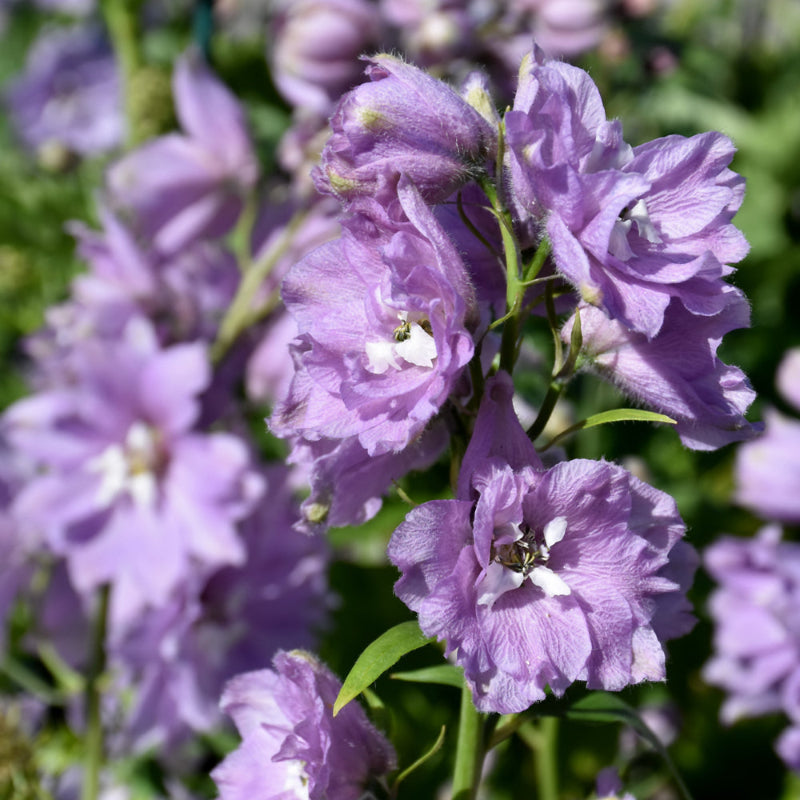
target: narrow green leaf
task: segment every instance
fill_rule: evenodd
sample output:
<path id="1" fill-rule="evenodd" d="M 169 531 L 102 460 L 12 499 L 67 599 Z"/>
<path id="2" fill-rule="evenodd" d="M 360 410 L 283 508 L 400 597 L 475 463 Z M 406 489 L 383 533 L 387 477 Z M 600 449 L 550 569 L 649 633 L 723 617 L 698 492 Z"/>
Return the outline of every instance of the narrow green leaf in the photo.
<path id="1" fill-rule="evenodd" d="M 567 718 L 586 721 L 609 722 L 623 723 L 629 726 L 655 749 L 664 761 L 685 800 L 692 800 L 691 795 L 674 765 L 664 745 L 640 717 L 636 709 L 617 696 L 602 692 L 593 692 L 572 704 L 564 713 Z"/>
<path id="2" fill-rule="evenodd" d="M 337 715 L 338 711 L 359 694 L 399 660 L 404 655 L 434 640 L 426 637 L 422 633 L 416 621 L 409 621 L 395 626 L 382 634 L 365 649 L 358 658 L 346 678 L 334 704 L 333 715 Z"/>
<path id="3" fill-rule="evenodd" d="M 392 679 L 410 682 L 436 684 L 450 686 L 460 689 L 463 685 L 464 680 L 463 675 L 463 669 L 454 665 L 448 664 L 443 664 L 411 671 L 394 673 L 390 676 Z"/>
<path id="4" fill-rule="evenodd" d="M 546 450 L 569 435 L 578 431 L 604 424 L 616 422 L 635 421 L 656 422 L 672 424 L 677 424 L 676 420 L 662 414 L 641 409 L 615 409 L 596 414 L 578 422 L 561 432 L 539 449 L 540 452 Z"/>
<path id="5" fill-rule="evenodd" d="M 407 768 L 398 775 L 394 782 L 394 790 L 396 791 L 398 785 L 411 773 L 427 761 L 441 749 L 445 737 L 446 727 L 442 726 L 439 734 L 436 740 L 429 750 L 425 753 Z"/>

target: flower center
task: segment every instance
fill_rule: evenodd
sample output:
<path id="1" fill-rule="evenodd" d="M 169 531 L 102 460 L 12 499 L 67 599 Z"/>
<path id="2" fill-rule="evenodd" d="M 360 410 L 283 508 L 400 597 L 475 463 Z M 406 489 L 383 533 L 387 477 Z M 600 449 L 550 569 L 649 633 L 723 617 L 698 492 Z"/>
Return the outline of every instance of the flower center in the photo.
<path id="1" fill-rule="evenodd" d="M 157 473 L 163 465 L 163 454 L 160 446 L 158 432 L 153 428 L 138 420 L 129 428 L 123 445 L 113 444 L 89 462 L 88 470 L 100 474 L 100 484 L 96 501 L 105 508 L 115 501 L 119 495 L 127 492 L 138 506 L 152 507 L 156 499 L 157 487 Z"/>
<path id="2" fill-rule="evenodd" d="M 306 762 L 299 759 L 286 760 L 286 770 L 283 791 L 289 793 L 285 796 L 295 797 L 299 800 L 308 800 L 309 796 L 309 783 L 306 771 Z"/>
<path id="3" fill-rule="evenodd" d="M 549 521 L 540 532 L 532 529 L 526 523 L 511 526 L 514 530 L 514 539 L 493 545 L 492 560 L 487 567 L 478 589 L 478 605 L 486 605 L 490 610 L 503 594 L 520 587 L 526 579 L 543 590 L 548 597 L 571 594 L 571 589 L 559 575 L 546 565 L 549 560 L 551 548 L 563 539 L 567 526 L 566 517 L 560 516 Z"/>
<path id="4" fill-rule="evenodd" d="M 627 261 L 634 255 L 628 240 L 628 235 L 635 223 L 638 235 L 654 245 L 663 241 L 651 219 L 644 199 L 640 199 L 631 206 L 624 209 L 614 224 L 609 241 L 609 252 L 621 261 Z"/>
<path id="5" fill-rule="evenodd" d="M 375 374 L 383 374 L 390 368 L 400 370 L 402 366 L 398 359 L 417 366 L 428 368 L 432 367 L 437 354 L 436 346 L 430 321 L 419 313 L 402 311 L 397 316 L 400 322 L 393 330 L 391 338 L 366 342 L 365 349 L 368 361 L 367 370 Z"/>
<path id="6" fill-rule="evenodd" d="M 536 566 L 545 564 L 549 558 L 549 548 L 542 537 L 524 523 L 518 527 L 522 533 L 522 537 L 514 542 L 500 545 L 495 548 L 494 561 L 511 570 L 522 574 L 523 578 L 527 577 Z"/>

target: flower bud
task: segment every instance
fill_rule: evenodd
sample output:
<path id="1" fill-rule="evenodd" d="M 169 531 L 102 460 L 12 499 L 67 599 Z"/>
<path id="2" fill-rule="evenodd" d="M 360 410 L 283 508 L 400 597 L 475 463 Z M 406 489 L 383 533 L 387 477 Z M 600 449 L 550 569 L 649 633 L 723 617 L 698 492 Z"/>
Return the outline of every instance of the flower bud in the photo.
<path id="1" fill-rule="evenodd" d="M 321 168 L 314 174 L 318 190 L 350 200 L 367 195 L 384 201 L 393 195 L 399 174 L 404 173 L 411 179 L 427 202 L 434 203 L 442 201 L 482 169 L 488 157 L 493 159 L 496 148 L 496 131 L 485 118 L 448 86 L 415 67 L 389 55 L 383 54 L 371 58 L 366 71 L 371 81 L 357 87 L 342 98 L 331 120 L 333 133 L 322 155 Z"/>

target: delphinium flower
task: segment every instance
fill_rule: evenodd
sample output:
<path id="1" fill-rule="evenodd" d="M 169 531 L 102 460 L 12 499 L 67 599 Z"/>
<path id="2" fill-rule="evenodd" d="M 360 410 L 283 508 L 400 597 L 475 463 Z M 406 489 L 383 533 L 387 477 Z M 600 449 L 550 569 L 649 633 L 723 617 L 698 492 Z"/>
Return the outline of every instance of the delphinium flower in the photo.
<path id="1" fill-rule="evenodd" d="M 765 435 L 740 447 L 737 454 L 735 472 L 737 501 L 767 519 L 793 523 L 800 521 L 800 421 L 769 407 L 765 412 Z M 776 383 L 781 394 L 795 409 L 800 410 L 800 374 L 798 370 L 799 349 L 791 349 L 785 354 L 778 369 Z"/>
<path id="2" fill-rule="evenodd" d="M 580 365 L 617 386 L 627 395 L 676 420 L 676 428 L 685 446 L 700 450 L 711 450 L 735 441 L 751 438 L 761 430 L 761 423 L 750 423 L 744 415 L 756 395 L 744 373 L 737 367 L 724 364 L 715 353 L 725 333 L 749 325 L 749 304 L 738 289 L 724 284 L 720 293 L 726 304 L 718 314 L 694 317 L 677 299 L 673 299 L 665 312 L 663 325 L 656 336 L 649 340 L 646 335 L 629 330 L 621 322 L 609 319 L 602 310 L 583 303 L 579 308 L 583 347 Z M 575 319 L 573 315 L 562 330 L 562 339 L 569 341 Z"/>
<path id="3" fill-rule="evenodd" d="M 382 734 L 370 723 L 358 703 L 349 703 L 334 717 L 331 709 L 340 688 L 339 680 L 312 654 L 300 650 L 275 654 L 273 668 L 239 675 L 228 684 L 222 698 L 222 709 L 232 717 L 242 737 L 242 744 L 212 772 L 222 800 L 247 800 L 257 797 L 267 800 L 355 800 L 370 795 L 370 786 L 382 784 L 386 774 L 395 767 L 395 752 Z"/>
<path id="4" fill-rule="evenodd" d="M 386 202 L 394 196 L 396 183 L 402 174 L 412 181 L 427 202 L 442 201 L 493 162 L 498 132 L 480 114 L 445 83 L 394 56 L 383 54 L 370 57 L 366 72 L 370 79 L 342 97 L 331 119 L 332 135 L 324 150 L 315 179 L 318 188 L 348 201 L 366 196 Z"/>
<path id="5" fill-rule="evenodd" d="M 684 595 L 694 569 L 691 548 L 680 539 L 685 531 L 673 499 L 636 478 L 622 468 L 604 461 L 572 460 L 545 470 L 517 420 L 511 403 L 513 388 L 508 376 L 501 372 L 489 382 L 459 478 L 458 499 L 426 502 L 413 510 L 394 533 L 388 548 L 389 558 L 403 573 L 394 591 L 418 616 L 422 632 L 446 642 L 446 649 L 463 668 L 478 710 L 506 713 L 518 712 L 544 697 L 547 685 L 558 696 L 575 680 L 585 681 L 588 687 L 618 690 L 629 684 L 666 678 L 662 640 L 686 633 L 693 623 Z"/>
<path id="6" fill-rule="evenodd" d="M 283 0 L 273 5 L 269 41 L 274 44 L 268 51 L 274 81 L 281 94 L 296 108 L 327 118 L 339 97 L 359 81 L 361 72 L 357 57 L 364 52 L 375 49 L 379 41 L 380 19 L 376 4 L 363 0 Z"/>
<path id="7" fill-rule="evenodd" d="M 320 247 L 294 266 L 283 284 L 283 299 L 298 323 L 299 337 L 295 346 L 296 373 L 288 398 L 276 408 L 271 425 L 277 435 L 342 440 L 355 436 L 370 455 L 401 451 L 419 435 L 445 402 L 474 350 L 469 327 L 473 324 L 474 296 L 463 262 L 411 182 L 404 178 L 399 183 L 394 217 L 375 203 L 369 206 L 371 215 L 359 214 L 344 220 L 342 237 Z"/>
<path id="8" fill-rule="evenodd" d="M 205 348 L 200 342 L 161 349 L 151 325 L 142 318 L 130 320 L 121 339 L 114 341 L 88 341 L 72 359 L 74 382 L 45 390 L 10 406 L 3 419 L 10 443 L 40 469 L 18 493 L 12 510 L 24 531 L 41 532 L 52 552 L 67 559 L 71 578 L 79 592 L 89 592 L 106 583 L 113 583 L 112 612 L 115 623 L 127 623 L 145 606 L 162 604 L 190 570 L 206 570 L 242 561 L 246 553 L 235 524 L 248 513 L 262 486 L 251 470 L 249 450 L 241 439 L 226 433 L 205 433 L 193 429 L 200 411 L 199 397 L 211 379 Z"/>
<path id="9" fill-rule="evenodd" d="M 291 529 L 298 515 L 285 467 L 275 465 L 266 475 L 266 491 L 253 513 L 239 524 L 246 555 L 243 564 L 223 567 L 209 575 L 191 575 L 165 605 L 142 614 L 133 629 L 111 643 L 110 660 L 118 691 L 127 689 L 133 698 L 117 747 L 125 750 L 178 744 L 193 731 L 208 731 L 221 721 L 219 699 L 225 683 L 236 674 L 262 667 L 279 649 L 315 647 L 332 602 L 327 583 L 328 546 L 324 537 L 306 536 Z"/>
<path id="10" fill-rule="evenodd" d="M 693 316 L 709 316 L 719 313 L 726 304 L 722 280 L 748 251 L 746 240 L 730 221 L 744 198 L 744 180 L 728 168 L 735 149 L 730 141 L 720 133 L 704 133 L 693 137 L 667 136 L 632 148 L 623 141 L 620 122 L 608 122 L 597 88 L 586 73 L 569 65 L 547 61 L 536 51 L 523 62 L 514 107 L 505 118 L 515 201 L 521 215 L 530 215 L 546 224 L 556 266 L 585 299 L 628 328 L 652 338 L 660 331 L 670 299 L 676 298 Z"/>
<path id="11" fill-rule="evenodd" d="M 258 176 L 258 164 L 247 128 L 243 110 L 236 98 L 202 62 L 197 54 L 191 52 L 178 59 L 173 76 L 173 92 L 177 115 L 184 133 L 173 133 L 152 140 L 123 157 L 107 173 L 108 200 L 114 210 L 129 216 L 134 230 L 149 241 L 163 254 L 173 254 L 198 238 L 212 238 L 224 235 L 232 228 L 242 209 L 245 195 L 253 188 Z"/>
<path id="12" fill-rule="evenodd" d="M 407 55 L 412 62 L 437 74 L 457 68 L 465 61 L 476 61 L 479 57 L 479 27 L 486 17 L 477 3 L 456 3 L 439 0 L 380 0 L 381 12 L 386 22 L 392 26 L 394 37 L 400 42 L 400 50 Z"/>
<path id="13" fill-rule="evenodd" d="M 782 540 L 780 527 L 773 525 L 763 529 L 752 539 L 723 537 L 709 547 L 704 554 L 704 565 L 718 585 L 709 599 L 709 611 L 715 626 L 713 656 L 703 669 L 704 680 L 725 690 L 728 694 L 721 708 L 721 719 L 730 724 L 738 719 L 783 711 L 789 716 L 790 725 L 775 744 L 779 754 L 791 769 L 800 772 L 800 544 Z"/>
<path id="14" fill-rule="evenodd" d="M 95 27 L 76 27 L 49 31 L 42 34 L 29 51 L 25 71 L 10 83 L 6 92 L 6 100 L 11 120 L 19 136 L 27 147 L 47 158 L 46 149 L 55 147 L 84 156 L 108 152 L 120 144 L 124 134 L 124 122 L 119 81 L 113 55 L 107 42 Z"/>
<path id="15" fill-rule="evenodd" d="M 138 241 L 133 232 L 105 207 L 101 206 L 98 213 L 103 227 L 99 232 L 77 223 L 70 228 L 77 240 L 79 253 L 89 268 L 73 280 L 69 299 L 54 312 L 50 312 L 48 329 L 39 335 L 51 338 L 51 359 L 66 358 L 69 349 L 90 338 L 113 339 L 119 337 L 129 320 L 144 315 L 154 323 L 160 340 L 163 344 L 200 339 L 208 341 L 214 339 L 221 317 L 233 298 L 239 274 L 234 258 L 220 243 L 200 240 L 191 243 L 180 252 L 166 256 Z M 28 349 L 42 361 L 45 343 L 39 342 Z"/>

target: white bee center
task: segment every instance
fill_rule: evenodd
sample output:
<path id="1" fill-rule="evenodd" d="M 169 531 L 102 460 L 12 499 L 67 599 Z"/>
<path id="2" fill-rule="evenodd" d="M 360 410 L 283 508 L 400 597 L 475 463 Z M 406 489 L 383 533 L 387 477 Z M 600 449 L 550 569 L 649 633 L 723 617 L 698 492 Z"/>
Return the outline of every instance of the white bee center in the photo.
<path id="1" fill-rule="evenodd" d="M 153 507 L 157 492 L 157 471 L 159 459 L 159 450 L 156 431 L 145 423 L 138 421 L 131 426 L 122 445 L 112 444 L 88 463 L 88 471 L 100 474 L 100 484 L 97 495 L 97 502 L 103 507 L 109 506 L 122 494 L 127 492 L 136 504 L 143 507 Z"/>
<path id="2" fill-rule="evenodd" d="M 436 344 L 430 329 L 430 322 L 421 315 L 400 311 L 398 315 L 399 325 L 393 330 L 391 338 L 367 342 L 365 348 L 368 361 L 367 370 L 375 374 L 384 374 L 390 367 L 396 370 L 402 369 L 401 361 L 420 367 L 431 368 L 437 355 Z"/>
<path id="3" fill-rule="evenodd" d="M 547 523 L 540 534 L 525 525 L 513 526 L 516 530 L 516 538 L 512 541 L 493 547 L 494 556 L 487 568 L 479 590 L 478 605 L 485 605 L 491 610 L 495 603 L 504 593 L 520 587 L 526 579 L 543 590 L 548 597 L 571 594 L 571 589 L 559 575 L 546 565 L 549 559 L 551 548 L 563 539 L 566 532 L 567 522 L 565 517 L 559 516 Z"/>

